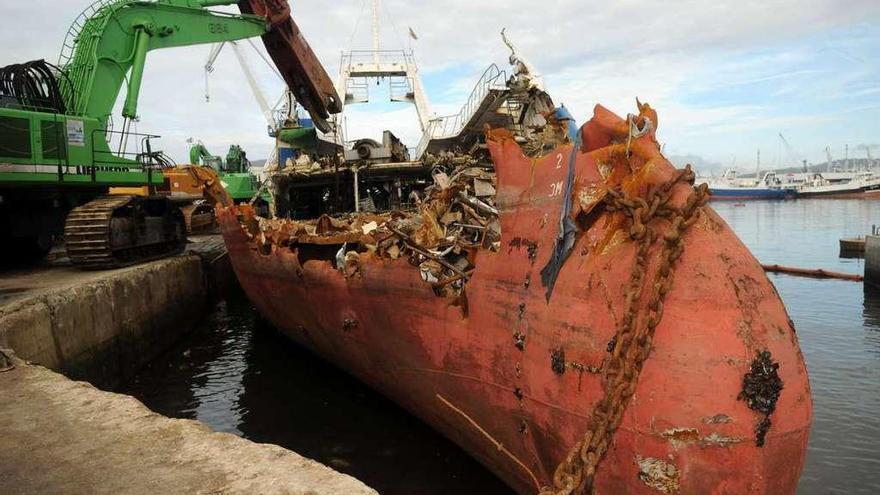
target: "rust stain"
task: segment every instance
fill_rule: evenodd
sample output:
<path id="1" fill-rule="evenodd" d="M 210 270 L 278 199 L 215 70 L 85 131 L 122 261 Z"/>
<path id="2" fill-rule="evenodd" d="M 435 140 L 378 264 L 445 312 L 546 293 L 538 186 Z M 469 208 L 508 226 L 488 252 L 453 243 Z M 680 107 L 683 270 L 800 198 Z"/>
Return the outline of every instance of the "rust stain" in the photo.
<path id="1" fill-rule="evenodd" d="M 606 255 L 610 253 L 618 246 L 624 243 L 627 239 L 627 235 L 621 230 L 614 230 L 608 242 L 604 246 L 601 251 L 601 255 Z"/>
<path id="2" fill-rule="evenodd" d="M 687 428 L 681 427 L 664 430 L 660 435 L 670 441 L 675 449 L 678 449 L 690 445 L 697 445 L 704 448 L 709 447 L 727 447 L 742 442 L 743 438 L 737 437 L 725 436 L 715 432 L 705 436 L 701 436 L 700 431 L 695 428 Z"/>
<path id="3" fill-rule="evenodd" d="M 662 432 L 661 435 L 665 438 L 680 442 L 695 442 L 700 439 L 699 432 L 696 428 L 672 428 Z"/>
<path id="4" fill-rule="evenodd" d="M 719 413 L 713 416 L 703 418 L 703 424 L 725 424 L 732 423 L 733 419 L 728 415 Z"/>
<path id="5" fill-rule="evenodd" d="M 676 466 L 670 463 L 656 458 L 636 456 L 635 461 L 639 468 L 638 478 L 647 486 L 662 493 L 669 494 L 679 493 L 680 487 L 680 471 Z"/>

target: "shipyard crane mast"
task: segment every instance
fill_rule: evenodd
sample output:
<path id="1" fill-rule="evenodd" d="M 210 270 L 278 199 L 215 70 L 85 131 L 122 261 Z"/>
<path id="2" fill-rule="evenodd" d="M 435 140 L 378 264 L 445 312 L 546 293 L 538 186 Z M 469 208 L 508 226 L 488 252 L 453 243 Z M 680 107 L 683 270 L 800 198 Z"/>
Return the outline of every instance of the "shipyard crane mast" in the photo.
<path id="1" fill-rule="evenodd" d="M 825 150 L 826 156 L 827 161 L 826 172 L 831 172 L 832 169 L 833 159 L 830 148 L 830 146 L 826 146 Z"/>
<path id="2" fill-rule="evenodd" d="M 781 132 L 778 134 L 784 147 L 786 152 L 793 161 L 795 163 L 801 162 L 801 160 L 797 154 Z M 803 160 L 802 163 L 804 173 L 808 172 L 807 168 L 807 164 L 806 160 Z"/>
<path id="3" fill-rule="evenodd" d="M 216 44 L 212 48 L 204 67 L 205 73 L 205 96 L 206 102 L 210 102 L 209 83 L 209 76 L 215 69 L 214 65 L 222 50 L 226 45 L 230 46 L 241 68 L 250 89 L 266 121 L 270 136 L 274 136 L 277 131 L 278 123 L 275 118 L 273 112 L 278 104 L 271 108 L 266 96 L 259 86 L 253 71 L 248 63 L 246 58 L 239 43 L 235 41 L 229 41 Z M 275 72 L 281 79 L 281 74 Z"/>
<path id="4" fill-rule="evenodd" d="M 872 171 L 875 166 L 874 160 L 873 156 L 871 152 L 871 145 L 865 144 L 866 145 L 862 145 L 866 153 L 867 163 L 867 169 Z"/>

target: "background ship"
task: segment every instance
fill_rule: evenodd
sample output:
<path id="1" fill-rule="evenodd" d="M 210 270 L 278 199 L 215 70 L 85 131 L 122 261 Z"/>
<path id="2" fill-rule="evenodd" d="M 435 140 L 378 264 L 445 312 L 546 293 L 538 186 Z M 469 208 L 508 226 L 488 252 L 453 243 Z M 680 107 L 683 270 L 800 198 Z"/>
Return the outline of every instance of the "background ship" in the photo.
<path id="1" fill-rule="evenodd" d="M 766 199 L 792 199 L 797 195 L 798 191 L 794 186 L 786 185 L 778 178 L 775 172 L 766 172 L 759 181 L 739 179 L 735 170 L 727 169 L 720 179 L 709 179 L 708 183 L 712 199 L 721 200 Z"/>
<path id="2" fill-rule="evenodd" d="M 880 195 L 880 178 L 871 171 L 861 171 L 850 173 L 824 173 L 820 172 L 812 173 L 810 178 L 804 181 L 798 186 L 797 191 L 799 197 L 832 197 L 836 198 L 857 197 Z"/>

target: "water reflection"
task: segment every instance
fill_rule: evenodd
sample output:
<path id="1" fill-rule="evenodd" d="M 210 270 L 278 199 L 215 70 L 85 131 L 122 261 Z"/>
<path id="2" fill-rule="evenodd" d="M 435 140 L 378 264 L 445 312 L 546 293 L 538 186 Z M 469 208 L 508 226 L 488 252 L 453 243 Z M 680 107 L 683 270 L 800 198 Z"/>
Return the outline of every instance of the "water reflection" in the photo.
<path id="1" fill-rule="evenodd" d="M 878 356 L 880 356 L 880 288 L 870 286 L 866 284 L 864 292 L 863 317 L 866 334 L 866 344 L 875 350 Z"/>
<path id="2" fill-rule="evenodd" d="M 383 494 L 509 494 L 510 490 L 460 449 L 389 401 L 347 375 L 296 346 L 262 322 L 244 298 L 238 297 L 220 303 L 194 334 L 142 372 L 123 392 L 136 396 L 152 409 L 168 416 L 197 419 L 220 431 L 235 433 L 258 442 L 278 444 L 360 479 Z"/>
<path id="3" fill-rule="evenodd" d="M 241 411 L 238 400 L 243 391 L 241 370 L 245 368 L 245 352 L 250 346 L 250 332 L 241 332 L 241 318 L 236 314 L 238 309 L 234 303 L 231 311 L 227 301 L 221 301 L 188 339 L 148 365 L 122 391 L 140 398 L 149 398 L 148 407 L 161 414 L 173 417 L 199 420 L 209 424 L 216 430 L 240 435 Z"/>

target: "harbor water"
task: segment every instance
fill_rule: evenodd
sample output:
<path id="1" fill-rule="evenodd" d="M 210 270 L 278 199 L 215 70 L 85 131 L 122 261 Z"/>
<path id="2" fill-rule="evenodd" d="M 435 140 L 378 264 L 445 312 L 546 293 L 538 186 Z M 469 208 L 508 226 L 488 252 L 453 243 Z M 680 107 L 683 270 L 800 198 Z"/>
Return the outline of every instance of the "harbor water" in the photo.
<path id="1" fill-rule="evenodd" d="M 121 392 L 135 396 L 151 409 L 166 416 L 199 420 L 216 430 L 240 435 L 256 442 L 277 444 L 357 478 L 384 495 L 508 494 L 511 490 L 460 449 L 390 401 L 348 375 L 293 344 L 261 320 L 242 294 L 217 304 L 205 320 L 185 341 L 149 365 Z"/>
<path id="2" fill-rule="evenodd" d="M 806 361 L 812 390 L 814 413 L 806 464 L 798 489 L 800 495 L 873 494 L 880 493 L 880 413 L 880 292 L 865 290 L 862 283 L 837 280 L 822 280 L 770 274 L 793 320 Z M 731 202 L 713 202 L 713 206 L 727 221 L 761 263 L 825 269 L 856 274 L 864 273 L 864 260 L 860 258 L 840 258 L 839 238 L 856 236 L 871 232 L 871 224 L 880 224 L 880 201 L 816 199 L 812 200 L 748 202 L 743 207 Z"/>
<path id="3" fill-rule="evenodd" d="M 384 494 L 502 494 L 510 491 L 464 452 L 389 401 L 345 374 L 292 344 L 261 320 L 242 295 L 218 303 L 192 335 L 148 366 L 120 391 L 139 398 L 150 408 L 165 415 L 199 420 L 217 430 L 237 434 L 258 442 L 279 444 L 358 478 Z M 814 416 L 806 465 L 797 493 L 807 495 L 880 493 L 880 413 L 880 293 L 865 292 L 862 283 L 812 279 L 770 274 L 795 324 L 810 375 L 814 405 Z M 792 201 L 717 202 L 712 204 L 762 263 L 825 269 L 860 274 L 864 271 L 863 259 L 839 257 L 838 239 L 870 232 L 872 223 L 880 224 L 880 201 L 848 200 L 798 200 Z"/>

